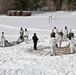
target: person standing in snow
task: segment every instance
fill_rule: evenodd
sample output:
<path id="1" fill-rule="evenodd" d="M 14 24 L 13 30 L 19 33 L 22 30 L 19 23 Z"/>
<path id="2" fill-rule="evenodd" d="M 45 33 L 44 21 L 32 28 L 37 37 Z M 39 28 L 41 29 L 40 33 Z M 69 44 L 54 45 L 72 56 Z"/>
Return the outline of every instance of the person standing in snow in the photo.
<path id="1" fill-rule="evenodd" d="M 24 40 L 24 31 L 22 27 L 21 26 L 20 33 L 20 39 Z"/>
<path id="2" fill-rule="evenodd" d="M 64 33 L 64 40 L 66 40 L 68 36 L 68 32 L 69 32 L 67 27 L 66 25 L 63 33 Z"/>
<path id="3" fill-rule="evenodd" d="M 51 56 L 56 55 L 56 43 L 55 34 L 53 34 L 50 41 L 50 45 L 51 55 L 50 53 Z"/>
<path id="4" fill-rule="evenodd" d="M 4 32 L 2 32 L 1 37 L 1 46 L 4 47 L 5 47 L 5 39 Z"/>
<path id="5" fill-rule="evenodd" d="M 75 51 L 74 41 L 75 41 L 73 37 L 69 37 L 69 41 L 71 53 L 74 53 Z"/>
<path id="6" fill-rule="evenodd" d="M 24 40 L 27 44 L 28 42 L 28 32 L 26 28 L 25 27 L 24 36 Z"/>
<path id="7" fill-rule="evenodd" d="M 56 41 L 58 41 L 58 32 L 59 30 L 55 27 L 54 26 L 54 30 Z"/>
<path id="8" fill-rule="evenodd" d="M 24 34 L 24 31 L 22 27 L 21 26 L 20 33 L 21 38 L 23 38 Z"/>
<path id="9" fill-rule="evenodd" d="M 54 30 L 55 34 L 57 34 L 59 30 L 55 27 L 54 26 Z"/>
<path id="10" fill-rule="evenodd" d="M 63 35 L 62 28 L 61 30 L 58 34 L 58 41 L 59 45 L 58 45 L 60 48 L 63 40 Z"/>
<path id="11" fill-rule="evenodd" d="M 32 37 L 34 45 L 34 49 L 37 50 L 37 45 L 38 37 L 37 37 L 35 32 L 33 37 Z"/>

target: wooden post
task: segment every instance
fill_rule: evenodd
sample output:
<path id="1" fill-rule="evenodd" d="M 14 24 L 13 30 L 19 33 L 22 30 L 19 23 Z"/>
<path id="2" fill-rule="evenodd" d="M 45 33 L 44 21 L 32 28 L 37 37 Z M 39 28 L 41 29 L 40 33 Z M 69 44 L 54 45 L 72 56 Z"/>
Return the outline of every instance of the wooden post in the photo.
<path id="1" fill-rule="evenodd" d="M 50 23 L 50 19 L 52 24 L 52 16 L 49 16 L 49 25 Z"/>

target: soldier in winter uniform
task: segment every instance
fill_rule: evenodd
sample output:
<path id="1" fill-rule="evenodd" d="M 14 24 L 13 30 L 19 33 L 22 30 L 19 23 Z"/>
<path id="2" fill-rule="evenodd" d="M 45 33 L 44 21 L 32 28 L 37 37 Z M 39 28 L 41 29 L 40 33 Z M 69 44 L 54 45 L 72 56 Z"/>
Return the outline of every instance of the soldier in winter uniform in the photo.
<path id="1" fill-rule="evenodd" d="M 69 37 L 69 41 L 71 53 L 74 53 L 75 51 L 74 41 L 75 41 L 73 37 Z"/>
<path id="2" fill-rule="evenodd" d="M 52 29 L 51 36 L 50 34 L 51 38 L 56 36 L 55 35 L 54 29 Z"/>
<path id="3" fill-rule="evenodd" d="M 55 33 L 51 33 L 51 37 L 50 44 L 51 56 L 56 55 L 56 50 L 55 47 L 56 49 L 56 44 Z"/>
<path id="4" fill-rule="evenodd" d="M 20 43 L 24 41 L 24 31 L 22 27 L 21 26 L 20 32 L 20 36 L 17 42 L 18 43 Z"/>
<path id="5" fill-rule="evenodd" d="M 28 42 L 28 32 L 26 28 L 25 27 L 24 36 L 24 40 L 27 44 Z"/>
<path id="6" fill-rule="evenodd" d="M 64 35 L 64 40 L 66 40 L 68 36 L 68 32 L 69 32 L 67 27 L 66 25 L 63 33 Z"/>
<path id="7" fill-rule="evenodd" d="M 35 32 L 33 37 L 32 37 L 34 44 L 34 49 L 37 50 L 37 45 L 38 37 L 37 37 Z"/>
<path id="8" fill-rule="evenodd" d="M 60 48 L 63 40 L 63 35 L 62 28 L 61 30 L 58 34 L 58 36 L 59 34 L 58 39 L 59 46 Z"/>
<path id="9" fill-rule="evenodd" d="M 74 38 L 74 32 L 73 34 L 72 29 L 70 29 L 70 31 L 68 35 L 68 39 L 70 37 Z"/>
<path id="10" fill-rule="evenodd" d="M 58 33 L 59 30 L 55 27 L 54 28 L 54 32 L 57 33 Z"/>
<path id="11" fill-rule="evenodd" d="M 25 38 L 23 38 L 24 34 L 24 31 L 22 27 L 21 26 L 20 33 L 20 38 L 23 39 Z"/>
<path id="12" fill-rule="evenodd" d="M 5 45 L 5 39 L 4 32 L 2 32 L 1 37 L 1 46 L 4 47 Z"/>
<path id="13" fill-rule="evenodd" d="M 56 41 L 58 41 L 58 31 L 59 31 L 55 26 L 54 29 Z"/>

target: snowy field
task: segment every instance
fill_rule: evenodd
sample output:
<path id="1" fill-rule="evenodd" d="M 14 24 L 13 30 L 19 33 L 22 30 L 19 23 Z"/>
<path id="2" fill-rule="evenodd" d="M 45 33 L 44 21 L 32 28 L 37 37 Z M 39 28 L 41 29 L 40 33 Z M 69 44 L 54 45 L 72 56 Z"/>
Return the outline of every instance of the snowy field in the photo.
<path id="1" fill-rule="evenodd" d="M 76 54 L 66 54 L 54 56 L 50 56 L 50 55 L 45 56 L 50 50 L 49 45 L 51 29 L 55 26 L 59 29 L 64 29 L 65 25 L 66 27 L 67 25 L 68 29 L 72 29 L 76 36 L 76 12 L 67 12 L 59 11 L 57 12 L 45 12 L 34 14 L 32 12 L 32 16 L 27 17 L 19 16 L 21 17 L 16 16 L 12 17 L 13 16 L 8 16 L 4 15 L 0 16 L 0 34 L 3 31 L 5 34 L 6 39 L 9 41 L 16 41 L 18 39 L 19 35 L 19 31 L 21 27 L 26 28 L 28 29 L 29 33 L 29 43 L 27 44 L 24 42 L 20 44 L 18 44 L 14 46 L 2 48 L 0 46 L 0 75 L 76 75 Z M 34 32 L 37 33 L 38 39 L 39 37 L 38 46 L 38 50 L 36 51 L 33 50 L 33 44 L 32 37 Z M 66 41 L 62 43 L 62 47 L 66 47 L 68 43 L 68 40 L 66 43 Z M 49 16 L 53 16 L 52 23 L 49 23 Z"/>

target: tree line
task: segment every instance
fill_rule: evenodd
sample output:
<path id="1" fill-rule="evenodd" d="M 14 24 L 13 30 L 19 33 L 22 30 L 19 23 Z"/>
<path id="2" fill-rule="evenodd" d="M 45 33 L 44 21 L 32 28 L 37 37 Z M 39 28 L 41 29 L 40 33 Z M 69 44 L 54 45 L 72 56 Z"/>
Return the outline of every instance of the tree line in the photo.
<path id="1" fill-rule="evenodd" d="M 32 10 L 30 11 L 37 10 L 43 10 L 52 11 L 56 11 L 56 9 L 59 10 L 76 10 L 76 0 L 0 0 L 0 13 L 4 13 L 8 11 L 9 10 Z"/>

